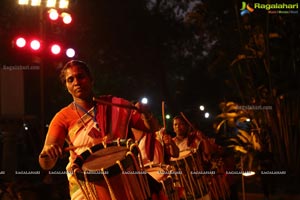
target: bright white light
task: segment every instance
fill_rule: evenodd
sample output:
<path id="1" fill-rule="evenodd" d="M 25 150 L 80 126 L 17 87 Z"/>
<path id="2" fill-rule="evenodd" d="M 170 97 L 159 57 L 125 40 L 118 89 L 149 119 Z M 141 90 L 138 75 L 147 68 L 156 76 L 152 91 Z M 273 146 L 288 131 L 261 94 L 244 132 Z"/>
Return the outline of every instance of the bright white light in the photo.
<path id="1" fill-rule="evenodd" d="M 47 0 L 47 2 L 46 7 L 50 7 L 49 8 L 57 6 L 56 5 L 56 0 Z"/>
<path id="2" fill-rule="evenodd" d="M 204 115 L 205 118 L 209 118 L 210 115 L 207 111 Z"/>
<path id="3" fill-rule="evenodd" d="M 69 4 L 69 1 L 67 0 L 60 0 L 59 3 L 59 8 L 64 9 L 64 8 L 68 8 Z"/>
<path id="4" fill-rule="evenodd" d="M 204 111 L 205 107 L 202 105 L 200 105 L 199 108 L 201 111 Z"/>
<path id="5" fill-rule="evenodd" d="M 31 48 L 34 50 L 38 50 L 40 47 L 40 42 L 37 40 L 32 40 L 30 44 Z"/>
<path id="6" fill-rule="evenodd" d="M 168 114 L 166 114 L 166 119 L 170 119 L 172 117 Z"/>
<path id="7" fill-rule="evenodd" d="M 144 104 L 148 104 L 148 99 L 145 97 L 144 96 L 141 100 L 141 103 Z"/>
<path id="8" fill-rule="evenodd" d="M 50 9 L 48 12 L 49 14 L 49 18 L 52 20 L 57 20 L 59 16 L 58 12 L 56 12 L 58 11 L 54 9 Z"/>
<path id="9" fill-rule="evenodd" d="M 29 128 L 26 123 L 23 124 L 24 130 L 26 130 L 26 132 Z"/>
<path id="10" fill-rule="evenodd" d="M 72 18 L 70 14 L 68 13 L 63 12 L 61 15 L 62 19 L 63 17 L 63 22 L 66 24 L 70 24 L 72 20 Z"/>
<path id="11" fill-rule="evenodd" d="M 52 44 L 51 51 L 52 53 L 56 55 L 60 53 L 61 49 L 59 45 L 55 44 L 53 46 Z"/>
<path id="12" fill-rule="evenodd" d="M 247 118 L 246 121 L 249 122 L 252 120 L 249 118 Z"/>
<path id="13" fill-rule="evenodd" d="M 20 5 L 28 5 L 29 1 L 30 0 L 19 0 L 18 3 Z"/>
<path id="14" fill-rule="evenodd" d="M 75 50 L 72 48 L 68 48 L 66 51 L 66 53 L 67 57 L 72 58 L 75 56 Z"/>
<path id="15" fill-rule="evenodd" d="M 24 47 L 26 44 L 26 40 L 23 38 L 21 37 L 16 40 L 16 45 L 20 48 Z"/>
<path id="16" fill-rule="evenodd" d="M 40 6 L 41 4 L 41 0 L 31 0 L 31 6 Z"/>

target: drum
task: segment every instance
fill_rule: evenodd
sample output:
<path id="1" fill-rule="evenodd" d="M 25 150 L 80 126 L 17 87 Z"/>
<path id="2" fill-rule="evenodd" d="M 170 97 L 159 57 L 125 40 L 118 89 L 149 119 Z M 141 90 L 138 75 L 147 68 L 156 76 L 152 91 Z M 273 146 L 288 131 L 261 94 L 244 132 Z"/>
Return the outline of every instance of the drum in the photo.
<path id="1" fill-rule="evenodd" d="M 201 198 L 206 199 L 210 199 L 209 197 L 208 182 L 207 182 L 205 174 L 202 167 L 200 157 L 197 151 L 189 150 L 184 150 L 186 151 L 181 151 L 178 158 L 173 158 L 170 160 L 170 164 L 174 167 L 174 172 L 178 172 L 177 173 L 173 173 L 174 175 L 174 180 L 178 182 L 184 189 L 184 198 L 188 198 L 192 197 L 194 199 L 198 198 L 197 199 Z"/>
<path id="2" fill-rule="evenodd" d="M 227 182 L 225 174 L 224 163 L 222 160 L 222 158 L 214 158 L 210 160 L 211 164 L 211 170 L 216 172 L 216 173 L 208 177 L 209 183 L 210 181 L 209 188 L 210 192 L 213 200 L 224 199 L 228 199 L 230 196 L 230 191 L 229 186 Z"/>
<path id="3" fill-rule="evenodd" d="M 72 168 L 77 181 L 82 191 L 87 199 L 126 199 L 130 200 L 137 199 L 149 199 L 150 195 L 150 191 L 146 173 L 141 168 L 141 160 L 139 156 L 139 150 L 137 144 L 133 143 L 132 140 L 125 140 L 121 141 L 119 140 L 108 143 L 99 144 L 92 147 L 85 151 L 76 159 Z"/>
<path id="4" fill-rule="evenodd" d="M 160 185 L 155 187 L 157 188 L 158 188 L 159 192 L 159 199 L 179 200 L 178 192 L 175 188 L 174 186 L 173 179 L 168 170 L 166 165 L 161 165 L 157 164 L 153 165 L 149 164 L 151 165 L 145 165 L 145 171 L 155 180 L 154 186 L 151 186 L 151 179 L 147 179 L 149 180 L 150 188 L 152 188 L 156 186 L 155 185 L 160 184 Z M 163 194 L 160 193 L 163 192 Z"/>

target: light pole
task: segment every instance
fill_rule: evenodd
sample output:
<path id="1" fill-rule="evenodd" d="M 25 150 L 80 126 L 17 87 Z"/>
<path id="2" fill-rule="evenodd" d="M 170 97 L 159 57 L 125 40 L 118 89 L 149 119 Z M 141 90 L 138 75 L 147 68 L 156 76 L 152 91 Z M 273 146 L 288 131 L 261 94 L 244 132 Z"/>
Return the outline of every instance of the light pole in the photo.
<path id="1" fill-rule="evenodd" d="M 41 41 L 45 41 L 44 18 L 44 8 L 48 8 L 50 9 L 52 8 L 67 9 L 69 5 L 69 0 L 18 0 L 18 4 L 21 6 L 26 6 L 39 7 L 39 32 Z M 43 58 L 44 54 L 43 51 L 40 57 L 39 56 L 37 62 L 39 63 L 40 67 L 40 119 L 41 133 L 44 137 L 45 129 L 45 103 L 44 82 L 44 60 Z"/>

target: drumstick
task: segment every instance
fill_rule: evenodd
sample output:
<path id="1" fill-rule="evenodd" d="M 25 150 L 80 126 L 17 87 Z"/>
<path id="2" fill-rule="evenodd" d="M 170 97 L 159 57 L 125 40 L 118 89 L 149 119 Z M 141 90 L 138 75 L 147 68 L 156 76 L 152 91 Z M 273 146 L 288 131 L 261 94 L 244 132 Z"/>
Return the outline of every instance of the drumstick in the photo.
<path id="1" fill-rule="evenodd" d="M 71 146 L 64 148 L 63 151 L 65 151 L 65 152 L 74 150 L 78 148 L 87 147 L 91 147 L 86 144 L 85 145 Z M 107 140 L 107 136 L 103 136 L 105 137 L 101 138 L 101 142 L 100 143 L 104 141 L 107 143 L 111 142 Z"/>
<path id="2" fill-rule="evenodd" d="M 193 130 L 196 130 L 194 126 L 192 124 L 186 117 L 183 113 L 184 112 L 180 112 L 181 115 L 188 124 Z"/>
<path id="3" fill-rule="evenodd" d="M 63 151 L 66 152 L 74 150 L 78 148 L 87 147 L 89 146 L 86 145 L 80 145 L 76 146 L 72 146 L 64 148 Z"/>
<path id="4" fill-rule="evenodd" d="M 164 129 L 166 129 L 166 125 L 165 112 L 165 103 L 166 102 L 162 101 L 162 115 L 163 125 Z"/>
<path id="5" fill-rule="evenodd" d="M 162 101 L 162 118 L 164 131 L 166 131 L 166 126 L 165 111 L 165 103 L 166 102 Z M 161 130 L 159 133 L 162 141 L 162 145 L 164 145 L 163 140 L 163 135 L 161 134 Z"/>
<path id="6" fill-rule="evenodd" d="M 73 150 L 84 147 L 90 147 L 86 144 L 84 145 L 73 146 L 65 147 L 63 150 L 63 152 L 73 151 Z M 45 158 L 49 156 L 46 154 L 44 155 L 39 156 L 42 158 Z"/>
<path id="7" fill-rule="evenodd" d="M 78 146 L 73 146 L 67 147 L 63 149 L 63 152 L 66 152 L 74 150 L 78 148 L 85 147 L 89 147 L 86 145 L 80 145 Z M 45 158 L 49 156 L 46 154 L 43 155 L 40 155 L 41 158 Z"/>
<path id="8" fill-rule="evenodd" d="M 166 102 L 162 101 L 162 116 L 164 131 L 166 131 L 166 127 L 165 112 L 165 103 Z M 162 150 L 163 158 L 161 164 L 160 162 L 161 166 L 164 161 L 165 153 L 164 147 L 163 134 L 162 136 L 161 131 L 159 131 L 160 138 L 162 142 L 162 148 L 163 146 Z"/>

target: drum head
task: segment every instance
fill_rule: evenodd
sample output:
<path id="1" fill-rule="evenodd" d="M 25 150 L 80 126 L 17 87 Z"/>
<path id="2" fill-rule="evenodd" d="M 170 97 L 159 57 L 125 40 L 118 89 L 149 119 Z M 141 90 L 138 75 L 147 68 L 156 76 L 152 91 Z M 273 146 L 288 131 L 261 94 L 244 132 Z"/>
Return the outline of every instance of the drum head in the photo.
<path id="1" fill-rule="evenodd" d="M 173 161 L 176 161 L 181 160 L 189 156 L 192 152 L 191 150 L 183 150 L 185 151 L 181 151 L 179 154 L 179 157 L 177 158 L 172 158 L 169 160 Z"/>
<path id="2" fill-rule="evenodd" d="M 158 167 L 151 167 L 153 168 L 149 168 L 145 169 L 148 174 L 152 176 L 155 180 L 159 181 L 163 180 L 164 176 L 165 176 L 165 172 L 162 168 Z"/>
<path id="3" fill-rule="evenodd" d="M 107 148 L 97 151 L 89 156 L 83 164 L 82 166 L 82 170 L 85 171 L 94 171 L 101 170 L 103 167 L 104 169 L 108 168 L 113 165 L 119 160 L 119 161 L 123 160 L 126 156 L 126 153 L 129 151 L 127 147 L 117 146 L 114 146 Z"/>

